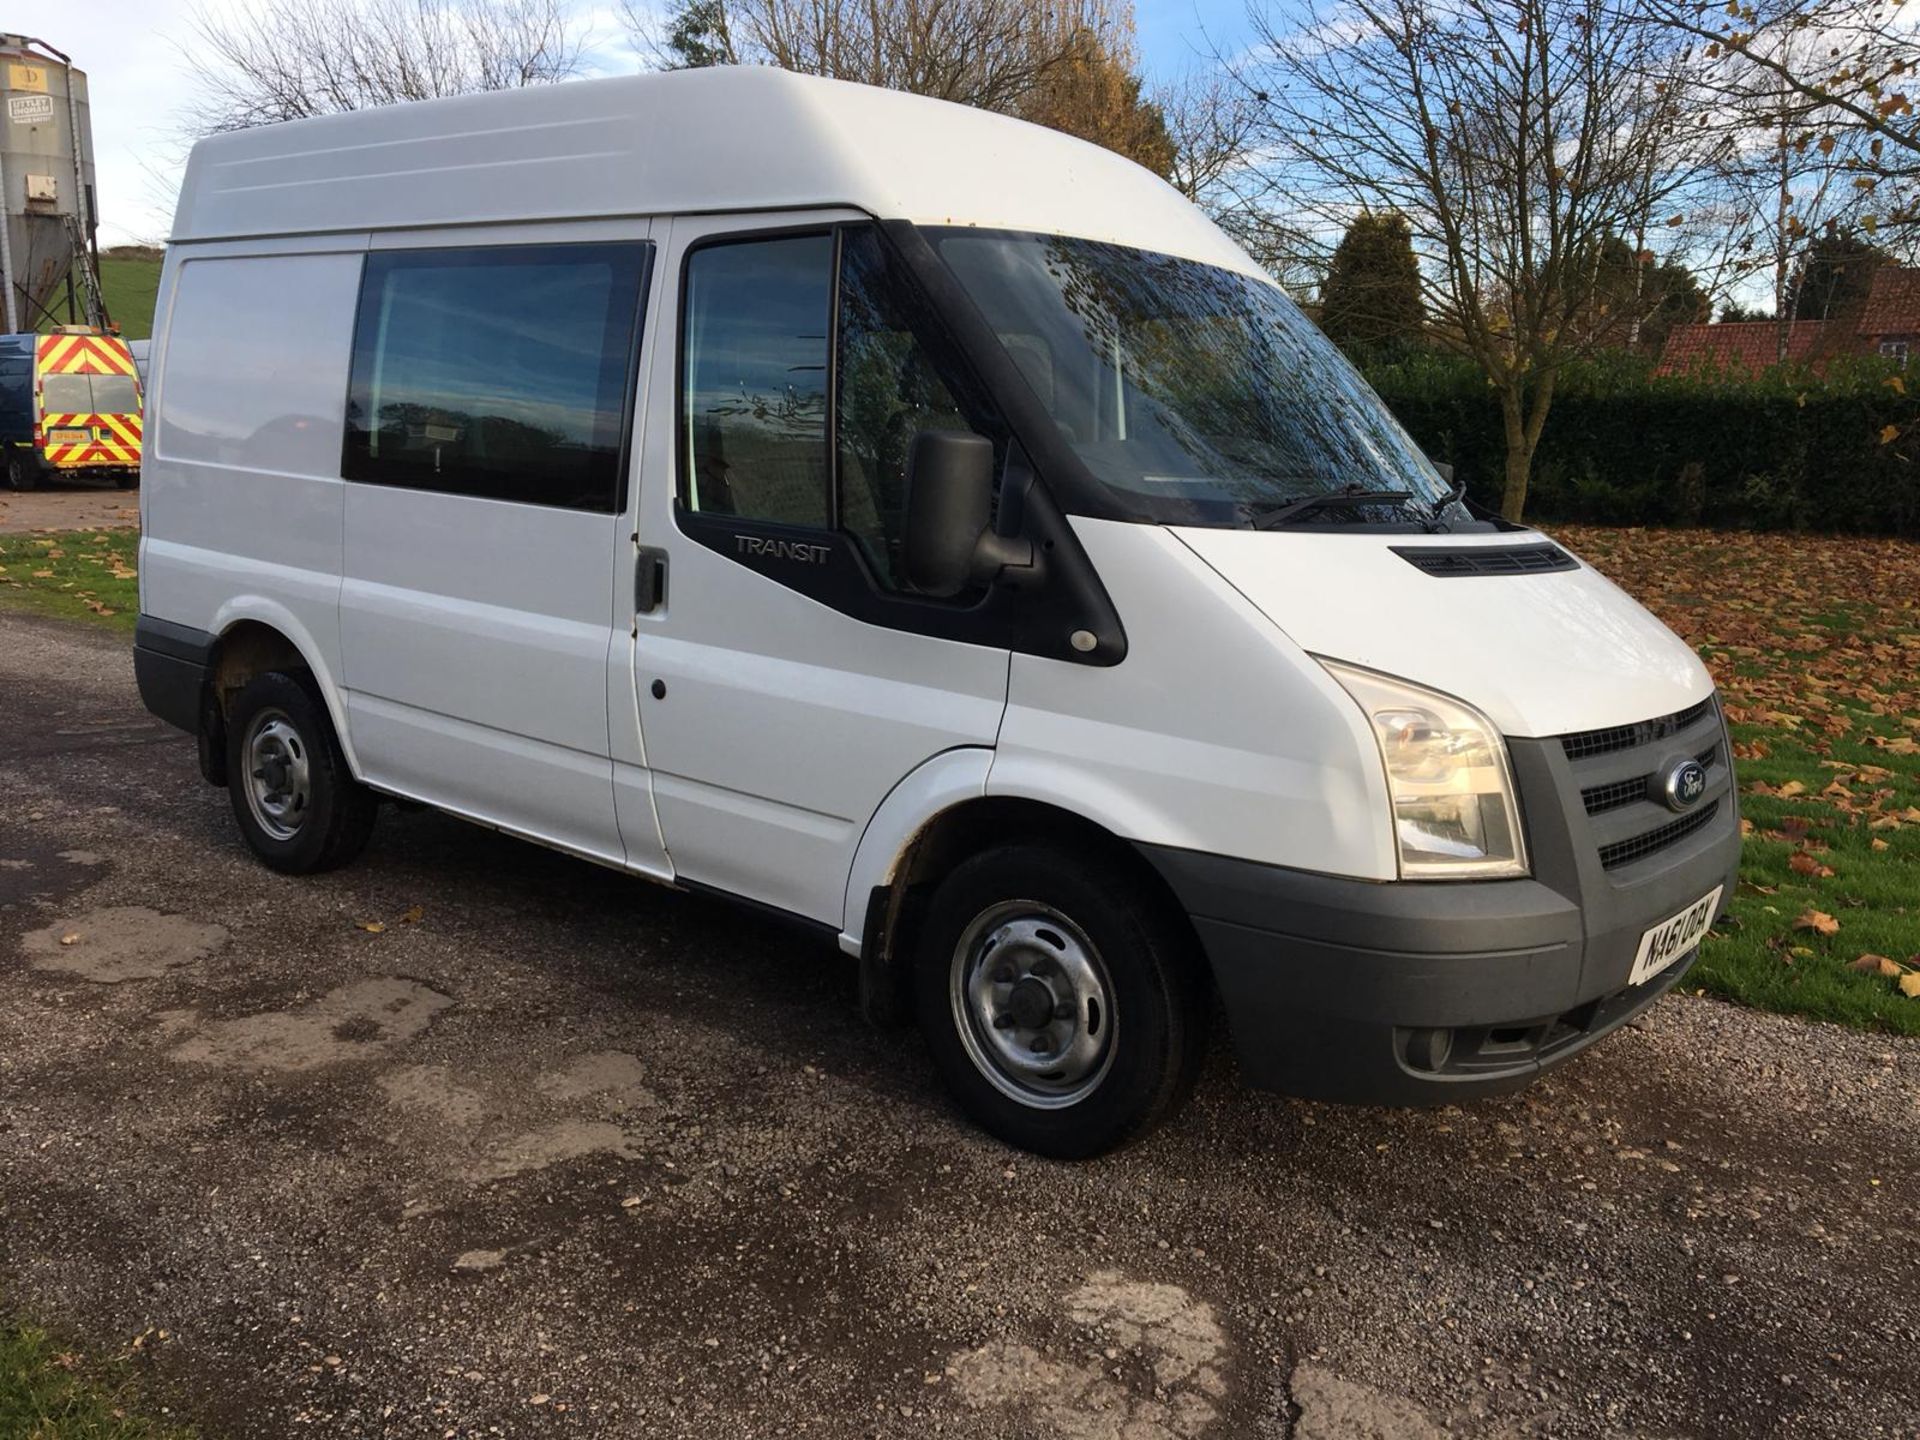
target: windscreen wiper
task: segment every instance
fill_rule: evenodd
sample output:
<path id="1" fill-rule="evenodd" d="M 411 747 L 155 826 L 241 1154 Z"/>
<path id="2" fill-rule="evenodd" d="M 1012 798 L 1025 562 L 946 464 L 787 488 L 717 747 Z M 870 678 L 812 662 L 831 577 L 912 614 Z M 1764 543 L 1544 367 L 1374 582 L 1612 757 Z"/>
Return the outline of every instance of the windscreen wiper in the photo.
<path id="1" fill-rule="evenodd" d="M 1284 526 L 1296 518 L 1329 506 L 1400 503 L 1415 498 L 1411 491 L 1348 489 L 1342 491 L 1326 492 L 1300 497 L 1284 502 L 1274 509 L 1257 516 L 1252 522 L 1253 529 L 1268 530 Z"/>

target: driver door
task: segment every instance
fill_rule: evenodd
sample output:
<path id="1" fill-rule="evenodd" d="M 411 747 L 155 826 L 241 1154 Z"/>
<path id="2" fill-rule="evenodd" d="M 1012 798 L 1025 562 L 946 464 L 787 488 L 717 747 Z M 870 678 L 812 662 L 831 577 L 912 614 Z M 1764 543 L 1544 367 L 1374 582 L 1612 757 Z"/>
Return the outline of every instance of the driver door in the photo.
<path id="1" fill-rule="evenodd" d="M 841 928 L 850 863 L 865 825 L 889 791 L 925 760 L 957 747 L 992 747 L 1006 703 L 1010 651 L 1001 627 L 974 620 L 978 598 L 944 601 L 913 595 L 897 577 L 907 444 L 920 428 L 992 429 L 996 422 L 933 346 L 876 229 L 853 215 L 675 219 L 660 254 L 677 292 L 660 311 L 678 319 L 653 345 L 637 531 L 642 571 L 634 625 L 634 688 L 659 824 L 676 875 Z"/>

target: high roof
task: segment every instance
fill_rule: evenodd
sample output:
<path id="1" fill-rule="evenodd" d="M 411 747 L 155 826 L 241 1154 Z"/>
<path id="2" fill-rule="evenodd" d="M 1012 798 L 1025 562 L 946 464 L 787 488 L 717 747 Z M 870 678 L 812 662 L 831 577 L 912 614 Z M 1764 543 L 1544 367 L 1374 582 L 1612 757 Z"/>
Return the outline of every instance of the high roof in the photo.
<path id="1" fill-rule="evenodd" d="M 292 122 L 209 137 L 192 149 L 171 236 L 174 243 L 481 223 L 847 206 L 884 218 L 1070 234 L 1163 251 L 1261 274 L 1247 254 L 1159 178 L 1104 149 L 1034 125 L 946 102 L 760 67 L 720 67 L 570 83 L 421 102 Z"/>

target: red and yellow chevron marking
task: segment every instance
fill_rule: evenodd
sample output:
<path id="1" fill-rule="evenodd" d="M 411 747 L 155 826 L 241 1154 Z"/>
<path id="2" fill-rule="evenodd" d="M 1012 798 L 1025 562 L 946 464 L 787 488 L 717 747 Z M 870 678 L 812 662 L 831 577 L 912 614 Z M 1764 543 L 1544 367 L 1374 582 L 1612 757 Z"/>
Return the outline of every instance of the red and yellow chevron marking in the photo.
<path id="1" fill-rule="evenodd" d="M 36 349 L 36 363 L 38 372 L 59 374 L 74 373 L 135 375 L 136 368 L 126 344 L 116 337 L 85 334 L 54 334 L 40 337 Z"/>
<path id="2" fill-rule="evenodd" d="M 43 448 L 47 463 L 58 467 L 103 466 L 139 466 L 143 429 L 141 415 L 68 414 L 42 416 L 42 435 L 48 438 Z M 52 436 L 65 429 L 84 432 L 90 438 L 82 443 L 54 443 Z"/>

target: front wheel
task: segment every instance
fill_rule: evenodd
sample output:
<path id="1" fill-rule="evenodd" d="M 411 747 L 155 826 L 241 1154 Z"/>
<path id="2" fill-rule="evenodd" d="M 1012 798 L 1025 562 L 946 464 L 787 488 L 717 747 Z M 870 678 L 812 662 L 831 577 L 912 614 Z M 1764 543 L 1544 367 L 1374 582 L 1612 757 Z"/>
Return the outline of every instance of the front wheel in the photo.
<path id="1" fill-rule="evenodd" d="M 376 797 L 353 778 L 328 714 L 309 678 L 271 672 L 254 677 L 236 696 L 226 717 L 228 782 L 233 813 L 244 841 L 266 865 L 288 874 L 316 873 L 348 863 L 364 848 L 374 824 Z"/>
<path id="2" fill-rule="evenodd" d="M 8 456 L 6 467 L 6 477 L 8 488 L 17 492 L 25 492 L 35 490 L 38 485 L 38 472 L 34 465 L 16 452 Z"/>
<path id="3" fill-rule="evenodd" d="M 1051 847 L 1028 844 L 997 848 L 965 861 L 935 890 L 921 933 L 915 976 L 919 1019 L 942 1075 L 966 1111 L 983 1127 L 1010 1144 L 1059 1159 L 1093 1156 L 1140 1136 L 1177 1107 L 1191 1086 L 1203 1048 L 1204 994 L 1190 945 L 1161 910 L 1117 876 Z"/>

